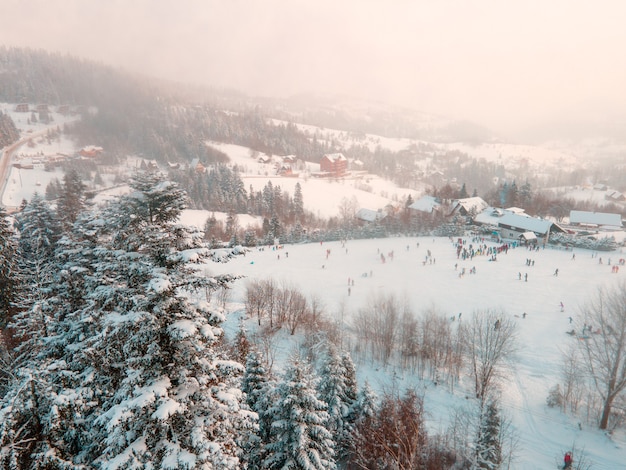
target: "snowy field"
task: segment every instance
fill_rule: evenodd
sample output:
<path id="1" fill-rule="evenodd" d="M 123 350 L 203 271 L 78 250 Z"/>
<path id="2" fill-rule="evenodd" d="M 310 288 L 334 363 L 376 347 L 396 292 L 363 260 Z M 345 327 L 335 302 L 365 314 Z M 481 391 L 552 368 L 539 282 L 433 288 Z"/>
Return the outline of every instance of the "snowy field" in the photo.
<path id="1" fill-rule="evenodd" d="M 232 289 L 230 310 L 240 313 L 231 315 L 227 329 L 232 334 L 237 328 L 237 318 L 242 314 L 246 280 L 272 278 L 296 287 L 307 295 L 317 295 L 323 302 L 326 313 L 348 328 L 353 314 L 370 303 L 377 294 L 394 293 L 400 301 L 408 303 L 416 314 L 433 308 L 448 317 L 462 313 L 462 321 L 478 310 L 493 309 L 502 311 L 519 325 L 519 351 L 508 379 L 501 384 L 504 413 L 509 415 L 519 436 L 518 460 L 511 468 L 526 470 L 555 468 L 565 451 L 574 446 L 584 452 L 593 469 L 623 469 L 626 452 L 626 435 L 618 433 L 610 438 L 584 422 L 579 430 L 577 418 L 547 407 L 546 400 L 549 389 L 560 382 L 561 351 L 577 340 L 565 333 L 573 328 L 581 331 L 580 308 L 602 286 L 609 287 L 625 280 L 626 268 L 615 274 L 607 263 L 615 264 L 624 255 L 621 250 L 592 257 L 593 252 L 582 250 L 568 251 L 549 248 L 532 251 L 519 247 L 499 256 L 495 263 L 483 255 L 467 261 L 459 260 L 452 242 L 446 238 L 426 238 L 422 237 L 348 241 L 344 247 L 340 241 L 318 244 L 288 245 L 279 250 L 255 250 L 226 264 L 210 264 L 206 270 L 212 274 L 227 272 L 247 276 Z M 389 386 L 395 378 L 401 385 L 416 386 L 425 392 L 425 404 L 429 417 L 429 425 L 434 432 L 446 430 L 451 409 L 467 404 L 466 396 L 472 396 L 473 383 L 466 379 L 453 394 L 430 383 L 420 384 L 415 378 L 391 367 L 385 370 L 355 357 L 360 381 L 368 380 L 378 391 Z M 283 357 L 293 348 L 293 343 L 281 342 Z M 428 249 L 432 253 L 433 263 L 424 263 Z M 348 278 L 356 280 L 349 296 Z M 526 266 L 526 259 L 534 260 L 534 266 Z M 386 254 L 387 262 L 381 262 L 380 253 Z M 475 266 L 476 274 L 467 273 Z M 563 313 L 559 305 L 562 301 L 565 307 Z M 458 276 L 464 267 L 467 274 Z M 558 267 L 559 276 L 552 275 Z M 393 261 L 387 256 L 392 250 Z"/>
<path id="2" fill-rule="evenodd" d="M 214 147 L 228 155 L 232 163 L 243 169 L 241 176 L 247 191 L 252 187 L 256 191 L 261 191 L 268 181 L 293 195 L 296 183 L 300 183 L 303 195 L 305 208 L 321 217 L 338 216 L 340 202 L 344 197 L 350 199 L 355 198 L 358 203 L 358 207 L 376 210 L 383 208 L 387 205 L 396 203 L 411 194 L 414 199 L 419 198 L 422 194 L 414 190 L 399 187 L 394 184 L 375 175 L 369 174 L 358 177 L 338 180 L 312 177 L 306 173 L 319 171 L 319 164 L 306 163 L 306 169 L 297 177 L 284 177 L 276 176 L 272 164 L 262 164 L 251 158 L 249 148 L 231 144 L 224 144 L 213 142 L 208 142 Z"/>

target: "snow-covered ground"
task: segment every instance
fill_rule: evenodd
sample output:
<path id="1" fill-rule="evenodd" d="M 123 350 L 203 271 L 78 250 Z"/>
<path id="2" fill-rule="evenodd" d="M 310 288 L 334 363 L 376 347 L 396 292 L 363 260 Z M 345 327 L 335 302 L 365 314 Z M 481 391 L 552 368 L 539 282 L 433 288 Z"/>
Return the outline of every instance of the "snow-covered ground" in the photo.
<path id="1" fill-rule="evenodd" d="M 512 468 L 523 470 L 553 468 L 565 451 L 573 446 L 584 451 L 595 470 L 624 468 L 626 437 L 621 433 L 609 438 L 590 425 L 578 426 L 579 419 L 549 408 L 545 404 L 548 390 L 560 381 L 559 372 L 561 353 L 574 339 L 564 333 L 573 326 L 580 330 L 579 310 L 600 285 L 609 286 L 624 279 L 626 268 L 615 275 L 607 264 L 609 256 L 613 263 L 625 256 L 622 252 L 600 253 L 605 261 L 601 266 L 588 250 L 576 250 L 575 261 L 572 252 L 548 248 L 535 253 L 519 248 L 500 255 L 495 263 L 482 256 L 466 262 L 457 260 L 451 241 L 441 238 L 391 238 L 387 239 L 350 241 L 344 247 L 338 242 L 285 246 L 281 251 L 255 250 L 226 264 L 212 264 L 206 267 L 211 273 L 232 272 L 254 280 L 272 276 L 278 281 L 291 283 L 308 295 L 315 295 L 324 302 L 326 314 L 348 326 L 353 314 L 370 302 L 377 293 L 391 293 L 408 302 L 416 313 L 434 308 L 448 316 L 462 314 L 465 319 L 478 309 L 501 309 L 519 323 L 521 349 L 510 377 L 502 386 L 502 402 L 520 436 L 519 459 Z M 296 181 L 301 183 L 306 209 L 325 217 L 336 215 L 342 198 L 356 198 L 360 207 L 378 209 L 411 193 L 414 198 L 421 195 L 371 175 L 339 181 L 317 179 L 303 174 L 298 178 L 275 177 L 272 165 L 259 164 L 243 146 L 212 143 L 245 170 L 242 175 L 246 189 L 261 190 L 269 180 L 293 194 Z M 360 378 L 381 389 L 395 380 L 424 389 L 430 427 L 437 432 L 446 429 L 451 409 L 467 403 L 465 390 L 460 388 L 453 394 L 431 384 L 420 384 L 412 377 L 392 368 L 385 370 L 368 363 L 357 363 Z M 43 192 L 49 180 L 63 175 L 42 170 L 13 170 L 1 203 L 7 206 L 16 206 L 35 191 Z M 34 148 L 23 147 L 18 153 L 70 153 L 71 142 L 62 141 L 39 141 Z M 202 227 L 210 213 L 206 211 L 185 211 L 182 222 Z M 242 310 L 246 279 L 238 281 L 232 293 L 232 310 Z M 394 142 L 367 136 L 373 143 L 403 148 L 410 143 L 398 139 Z M 240 227 L 260 223 L 257 219 L 239 215 Z M 508 149 L 533 161 L 532 150 Z M 498 158 L 502 148 L 485 149 L 491 158 Z M 394 251 L 394 259 L 383 264 L 379 256 Z M 476 267 L 476 273 L 459 277 L 459 271 Z M 434 263 L 423 263 L 427 250 L 431 250 Z M 349 296 L 347 278 L 356 280 Z M 115 187 L 109 195 L 119 194 L 127 189 Z M 308 164 L 307 171 L 316 172 L 320 166 Z M 528 274 L 528 282 L 518 279 L 518 273 Z M 528 258 L 535 260 L 535 266 L 525 266 Z M 292 347 L 286 342 L 281 345 L 286 351 Z M 559 303 L 564 302 L 565 312 L 560 311 Z M 226 325 L 232 332 L 237 325 Z M 560 276 L 552 276 L 558 267 Z M 19 128 L 25 124 L 16 120 Z M 326 259 L 326 249 L 332 250 Z M 553 155 L 557 159 L 567 156 Z"/>
<path id="2" fill-rule="evenodd" d="M 209 264 L 206 269 L 212 274 L 228 272 L 247 276 L 232 289 L 232 311 L 242 311 L 246 281 L 270 277 L 298 288 L 307 295 L 315 295 L 323 301 L 327 315 L 348 326 L 353 314 L 370 303 L 376 294 L 393 293 L 402 302 L 406 301 L 417 314 L 433 308 L 447 316 L 462 314 L 461 322 L 478 310 L 492 309 L 501 310 L 519 325 L 519 351 L 507 380 L 501 384 L 504 413 L 509 415 L 519 436 L 518 461 L 511 467 L 517 469 L 554 469 L 565 451 L 574 446 L 585 454 L 593 469 L 622 469 L 626 450 L 626 437 L 623 432 L 608 437 L 580 419 L 547 407 L 546 400 L 549 389 L 561 381 L 559 373 L 562 352 L 572 343 L 579 340 L 565 333 L 573 328 L 581 330 L 580 309 L 594 294 L 599 286 L 609 287 L 625 279 L 626 267 L 615 275 L 607 264 L 610 258 L 613 266 L 624 254 L 621 250 L 592 257 L 592 252 L 584 250 L 569 251 L 550 248 L 533 251 L 519 247 L 499 256 L 495 263 L 483 255 L 467 261 L 457 260 L 455 248 L 449 239 L 420 237 L 348 241 L 344 247 L 341 242 L 289 245 L 279 250 L 255 250 L 226 264 Z M 466 396 L 472 396 L 472 383 L 465 381 L 453 394 L 430 383 L 421 384 L 413 377 L 394 368 L 382 369 L 370 363 L 357 361 L 358 373 L 361 383 L 366 379 L 379 390 L 389 386 L 394 379 L 407 386 L 414 385 L 425 391 L 425 404 L 429 417 L 429 426 L 435 431 L 445 431 L 452 410 L 467 403 Z M 380 253 L 388 254 L 392 250 L 395 256 L 382 264 Z M 427 250 L 431 251 L 434 263 L 424 263 Z M 477 274 L 458 275 L 464 267 L 467 273 L 474 266 Z M 233 315 L 229 331 L 235 331 L 237 315 Z M 294 346 L 286 342 L 281 344 L 285 354 Z M 348 278 L 355 279 L 355 284 L 348 293 Z M 526 259 L 533 259 L 535 266 L 526 266 Z M 558 267 L 559 276 L 552 275 Z M 565 307 L 564 313 L 560 307 L 562 301 Z"/>

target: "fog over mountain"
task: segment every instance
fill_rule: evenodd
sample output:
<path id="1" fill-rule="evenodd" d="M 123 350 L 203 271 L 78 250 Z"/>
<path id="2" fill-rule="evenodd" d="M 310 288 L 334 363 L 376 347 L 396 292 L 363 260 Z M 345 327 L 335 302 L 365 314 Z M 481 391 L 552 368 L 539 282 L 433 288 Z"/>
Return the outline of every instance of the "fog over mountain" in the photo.
<path id="1" fill-rule="evenodd" d="M 626 30 L 621 23 L 626 14 L 626 3 L 616 0 L 600 2 L 543 1 L 505 2 L 495 0 L 419 2 L 404 0 L 385 2 L 354 0 L 309 2 L 281 0 L 251 1 L 161 0 L 112 1 L 108 0 L 28 0 L 4 2 L 0 19 L 0 44 L 38 48 L 80 56 L 166 79 L 240 90 L 252 95 L 284 97 L 302 93 L 330 93 L 400 105 L 461 120 L 470 120 L 511 136 L 535 137 L 538 130 L 565 135 L 571 127 L 578 136 L 581 129 L 614 130 L 616 125 L 624 127 L 626 103 L 626 61 L 622 60 L 621 48 L 626 42 Z"/>

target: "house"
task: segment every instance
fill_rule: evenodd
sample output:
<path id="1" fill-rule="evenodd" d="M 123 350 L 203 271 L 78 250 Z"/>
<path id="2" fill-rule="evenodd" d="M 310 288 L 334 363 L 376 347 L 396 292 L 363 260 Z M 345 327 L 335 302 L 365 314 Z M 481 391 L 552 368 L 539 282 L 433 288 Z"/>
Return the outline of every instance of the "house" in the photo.
<path id="1" fill-rule="evenodd" d="M 414 211 L 432 214 L 434 212 L 439 210 L 441 206 L 439 199 L 433 196 L 426 195 L 423 196 L 412 204 L 408 206 L 408 210 Z"/>
<path id="2" fill-rule="evenodd" d="M 364 162 L 358 159 L 353 159 L 349 160 L 349 168 L 355 170 L 362 171 L 364 167 Z"/>
<path id="3" fill-rule="evenodd" d="M 340 153 L 336 153 L 332 154 L 327 154 L 323 156 L 320 162 L 320 170 L 330 175 L 336 177 L 345 175 L 347 171 L 348 161 L 344 155 Z"/>
<path id="4" fill-rule="evenodd" d="M 478 197 L 470 197 L 468 198 L 458 199 L 453 202 L 452 209 L 449 215 L 452 216 L 457 215 L 466 216 L 471 215 L 475 215 L 485 210 L 489 206 L 482 198 Z"/>
<path id="5" fill-rule="evenodd" d="M 605 199 L 614 202 L 622 202 L 626 200 L 626 198 L 623 193 L 618 192 L 613 190 L 614 191 L 609 190 L 605 196 Z"/>
<path id="6" fill-rule="evenodd" d="M 94 158 L 98 156 L 103 152 L 103 148 L 101 147 L 91 145 L 89 146 L 84 147 L 79 151 L 79 155 L 85 157 L 90 158 Z"/>
<path id="7" fill-rule="evenodd" d="M 500 237 L 506 239 L 521 240 L 520 236 L 529 232 L 534 233 L 537 238 L 542 240 L 543 244 L 547 243 L 551 232 L 565 232 L 565 230 L 550 220 L 541 219 L 522 214 L 517 214 L 510 212 L 506 212 L 498 219 L 498 228 L 500 233 Z M 524 239 L 528 239 L 528 235 L 524 235 Z"/>
<path id="8" fill-rule="evenodd" d="M 589 227 L 604 227 L 621 228 L 622 224 L 621 215 L 614 213 L 593 212 L 572 210 L 570 213 L 570 224 L 574 226 Z"/>
<path id="9" fill-rule="evenodd" d="M 386 214 L 381 209 L 375 210 L 364 208 L 362 208 L 357 211 L 356 216 L 357 220 L 361 223 L 369 224 L 382 221 L 386 218 Z"/>
<path id="10" fill-rule="evenodd" d="M 15 108 L 15 112 L 28 112 L 30 111 L 28 103 L 19 103 L 21 104 L 17 104 Z"/>

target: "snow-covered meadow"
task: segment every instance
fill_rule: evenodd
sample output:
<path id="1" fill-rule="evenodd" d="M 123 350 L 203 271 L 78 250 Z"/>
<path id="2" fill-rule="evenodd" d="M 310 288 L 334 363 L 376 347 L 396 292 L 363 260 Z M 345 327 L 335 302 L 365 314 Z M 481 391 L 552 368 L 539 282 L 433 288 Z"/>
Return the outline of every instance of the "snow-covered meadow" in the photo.
<path id="1" fill-rule="evenodd" d="M 626 448 L 626 436 L 621 432 L 609 437 L 581 419 L 547 407 L 546 400 L 550 388 L 559 383 L 562 352 L 572 343 L 580 340 L 567 334 L 572 328 L 581 331 L 580 309 L 601 286 L 609 287 L 624 281 L 626 267 L 616 274 L 610 268 L 624 256 L 623 251 L 596 254 L 585 250 L 566 251 L 549 247 L 534 252 L 520 246 L 500 254 L 494 262 L 486 255 L 464 261 L 457 258 L 453 241 L 446 238 L 402 238 L 355 240 L 284 246 L 280 249 L 253 250 L 229 263 L 207 265 L 207 272 L 214 274 L 229 272 L 246 276 L 237 282 L 230 296 L 228 331 L 233 334 L 243 313 L 246 282 L 271 277 L 279 282 L 294 286 L 306 294 L 322 300 L 326 314 L 342 324 L 348 336 L 353 315 L 380 294 L 393 294 L 417 314 L 433 309 L 448 317 L 461 317 L 461 323 L 477 311 L 497 310 L 517 323 L 519 328 L 519 348 L 507 379 L 500 384 L 504 413 L 509 416 L 519 437 L 518 459 L 511 468 L 524 469 L 555 468 L 565 451 L 573 447 L 584 452 L 585 459 L 593 464 L 592 469 L 622 469 Z M 453 410 L 467 405 L 473 386 L 472 380 L 465 380 L 453 393 L 430 382 L 424 383 L 394 367 L 385 368 L 355 356 L 360 382 L 367 381 L 378 390 L 386 389 L 395 381 L 400 386 L 414 386 L 423 391 L 431 430 L 446 431 Z M 277 345 L 279 357 L 286 357 L 295 346 L 298 338 L 288 338 Z M 348 278 L 355 281 L 349 292 Z M 385 254 L 386 262 L 382 262 L 380 253 Z M 433 263 L 427 260 L 429 249 Z M 534 261 L 534 265 L 526 265 L 528 259 Z M 475 267 L 476 274 L 468 274 Z"/>

